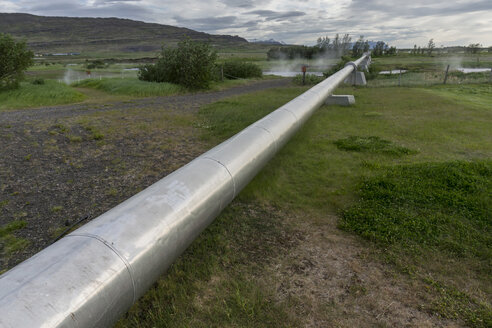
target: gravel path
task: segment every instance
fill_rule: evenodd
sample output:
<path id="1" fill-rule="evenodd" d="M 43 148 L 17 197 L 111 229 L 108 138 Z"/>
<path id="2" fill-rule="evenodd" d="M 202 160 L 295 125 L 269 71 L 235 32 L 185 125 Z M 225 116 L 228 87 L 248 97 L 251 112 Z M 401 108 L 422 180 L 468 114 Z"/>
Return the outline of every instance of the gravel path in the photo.
<path id="1" fill-rule="evenodd" d="M 259 91 L 266 89 L 287 86 L 291 81 L 291 79 L 275 79 L 256 82 L 249 84 L 215 92 L 201 92 L 183 95 L 164 97 L 155 97 L 136 99 L 129 102 L 117 102 L 105 104 L 81 104 L 47 107 L 30 110 L 21 110 L 0 112 L 0 123 L 13 123 L 26 122 L 36 120 L 41 120 L 63 118 L 91 114 L 95 112 L 114 110 L 130 109 L 160 106 L 169 106 L 183 110 L 194 111 L 198 110 L 201 106 L 212 103 L 224 98 L 237 95 Z"/>
<path id="2" fill-rule="evenodd" d="M 13 266 L 44 248 L 63 230 L 88 213 L 93 219 L 206 151 L 207 147 L 200 138 L 200 129 L 196 127 L 199 119 L 195 114 L 201 106 L 232 96 L 288 85 L 291 79 L 262 81 L 217 92 L 205 92 L 177 96 L 135 99 L 130 101 L 101 104 L 81 104 L 10 111 L 0 113 L 0 228 L 14 221 L 22 221 L 26 226 L 10 233 L 8 238 L 0 236 L 0 272 Z M 22 240 L 21 244 L 15 244 L 12 238 Z"/>

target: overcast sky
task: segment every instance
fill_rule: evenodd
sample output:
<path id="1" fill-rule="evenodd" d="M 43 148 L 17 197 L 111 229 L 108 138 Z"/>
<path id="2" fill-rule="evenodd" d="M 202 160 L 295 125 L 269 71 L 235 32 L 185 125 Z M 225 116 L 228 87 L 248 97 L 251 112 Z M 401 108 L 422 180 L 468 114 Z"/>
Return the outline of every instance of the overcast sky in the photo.
<path id="1" fill-rule="evenodd" d="M 190 28 L 208 33 L 238 35 L 247 39 L 273 39 L 295 44 L 313 44 L 319 36 L 333 37 L 337 33 L 348 33 L 355 39 L 361 34 L 370 40 L 382 40 L 398 47 L 410 47 L 414 44 L 425 45 L 429 39 L 433 38 L 437 46 L 446 45 L 467 45 L 471 43 L 480 43 L 485 46 L 492 46 L 492 0 L 314 0 L 168 0 L 164 1 L 152 0 L 74 0 L 70 1 L 48 0 L 0 0 L 0 12 L 19 12 L 50 16 L 109 17 L 126 18 Z"/>

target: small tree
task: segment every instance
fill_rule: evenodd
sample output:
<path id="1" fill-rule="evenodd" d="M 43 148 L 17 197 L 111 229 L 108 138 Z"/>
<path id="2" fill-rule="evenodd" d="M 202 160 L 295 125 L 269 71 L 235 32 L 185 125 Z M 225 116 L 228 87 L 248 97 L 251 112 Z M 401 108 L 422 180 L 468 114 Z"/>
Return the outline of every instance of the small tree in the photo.
<path id="1" fill-rule="evenodd" d="M 396 55 L 397 50 L 396 47 L 392 46 L 393 47 L 389 47 L 386 51 L 386 54 L 389 55 Z"/>
<path id="2" fill-rule="evenodd" d="M 27 50 L 25 41 L 16 42 L 10 35 L 0 33 L 0 90 L 14 88 L 18 87 L 20 81 L 22 80 L 24 71 L 33 63 L 33 51 Z"/>
<path id="3" fill-rule="evenodd" d="M 434 42 L 433 39 L 430 39 L 427 46 L 427 52 L 429 56 L 431 56 L 433 51 L 435 48 L 436 47 Z"/>
<path id="4" fill-rule="evenodd" d="M 191 89 L 206 88 L 213 79 L 213 72 L 217 55 L 208 43 L 197 42 L 190 39 L 186 39 L 179 42 L 177 48 L 163 48 L 161 52 L 161 56 L 155 65 L 146 65 L 140 68 L 139 75 L 140 80 L 156 82 L 169 82 L 179 84 Z"/>
<path id="5" fill-rule="evenodd" d="M 481 47 L 481 44 L 477 43 L 472 43 L 474 44 L 470 44 L 466 49 L 466 52 L 473 53 L 471 54 L 476 54 L 480 51 Z"/>
<path id="6" fill-rule="evenodd" d="M 359 39 L 353 44 L 352 52 L 352 56 L 357 58 L 361 56 L 364 52 L 364 46 L 365 44 L 363 35 L 361 35 Z"/>
<path id="7" fill-rule="evenodd" d="M 383 55 L 385 50 L 387 47 L 387 45 L 382 41 L 378 41 L 374 47 L 373 50 L 372 54 L 376 57 L 381 56 Z"/>
<path id="8" fill-rule="evenodd" d="M 342 55 L 346 55 L 348 54 L 350 50 L 351 42 L 352 39 L 349 34 L 345 34 L 342 38 Z"/>
<path id="9" fill-rule="evenodd" d="M 330 38 L 326 36 L 325 37 L 321 37 L 317 39 L 317 44 L 315 45 L 323 51 L 325 51 L 329 48 L 330 44 Z"/>

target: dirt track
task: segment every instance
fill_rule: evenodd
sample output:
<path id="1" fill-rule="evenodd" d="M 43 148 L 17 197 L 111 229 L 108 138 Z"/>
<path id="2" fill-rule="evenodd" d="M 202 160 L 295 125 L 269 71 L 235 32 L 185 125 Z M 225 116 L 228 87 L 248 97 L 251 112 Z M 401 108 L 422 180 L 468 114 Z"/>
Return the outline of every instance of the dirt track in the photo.
<path id="1" fill-rule="evenodd" d="M 103 111 L 145 108 L 154 106 L 169 107 L 184 111 L 197 111 L 201 106 L 206 105 L 227 97 L 258 91 L 265 89 L 279 87 L 284 87 L 290 83 L 291 79 L 276 79 L 257 82 L 216 92 L 202 92 L 176 96 L 162 97 L 152 97 L 132 100 L 131 102 L 116 102 L 102 105 L 86 104 L 80 104 L 40 108 L 33 110 L 23 110 L 0 112 L 0 124 L 26 122 L 36 120 L 49 120 L 90 114 Z"/>
<path id="2" fill-rule="evenodd" d="M 198 137 L 198 131 L 190 122 L 200 107 L 228 97 L 276 87 L 287 86 L 290 82 L 289 78 L 258 82 L 218 92 L 207 92 L 168 97 L 147 98 L 101 105 L 81 104 L 12 111 L 0 113 L 0 205 L 0 227 L 17 219 L 27 222 L 27 226 L 13 235 L 29 240 L 29 247 L 13 254 L 0 254 L 0 271 L 11 267 L 47 246 L 60 231 L 86 214 L 94 218 L 201 154 L 206 148 Z M 105 132 L 98 137 L 93 129 L 104 130 L 112 126 L 111 133 Z M 188 120 L 188 124 L 173 124 L 181 120 Z"/>

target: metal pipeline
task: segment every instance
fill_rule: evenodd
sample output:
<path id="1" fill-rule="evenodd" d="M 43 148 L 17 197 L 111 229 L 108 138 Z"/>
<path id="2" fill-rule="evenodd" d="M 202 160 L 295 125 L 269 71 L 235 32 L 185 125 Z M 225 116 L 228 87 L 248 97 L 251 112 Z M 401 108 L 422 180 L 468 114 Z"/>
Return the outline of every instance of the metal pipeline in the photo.
<path id="1" fill-rule="evenodd" d="M 58 241 L 12 269 L 0 276 L 0 328 L 107 327 L 115 323 L 130 307 L 171 265 L 175 260 L 253 178 L 303 124 L 334 90 L 368 55 L 364 56 L 347 66 L 296 98 L 154 184 Z"/>

